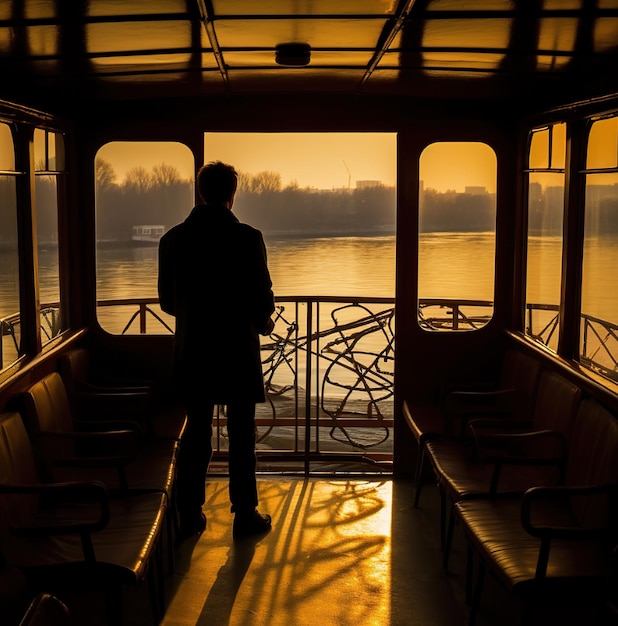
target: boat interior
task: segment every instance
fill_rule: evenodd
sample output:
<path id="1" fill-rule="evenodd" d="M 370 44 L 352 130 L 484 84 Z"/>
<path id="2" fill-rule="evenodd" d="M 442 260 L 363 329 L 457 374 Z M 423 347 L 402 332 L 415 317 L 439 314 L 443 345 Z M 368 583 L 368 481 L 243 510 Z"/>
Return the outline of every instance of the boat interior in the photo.
<path id="1" fill-rule="evenodd" d="M 0 609 L 0 622 L 9 626 L 110 625 L 394 625 L 618 624 L 618 616 L 618 178 L 618 0 L 65 0 L 6 0 L 0 3 Z M 208 522 L 204 533 L 178 545 L 174 470 L 186 414 L 172 380 L 173 321 L 161 313 L 156 292 L 106 300 L 100 293 L 114 281 L 99 268 L 106 184 L 98 151 L 109 144 L 183 145 L 193 157 L 190 204 L 197 202 L 194 177 L 208 157 L 207 134 L 390 133 L 396 136 L 395 288 L 392 297 L 277 294 L 277 326 L 262 345 L 268 402 L 258 420 L 260 508 L 274 515 L 273 531 L 250 542 L 233 542 L 226 486 L 226 447 L 219 433 L 204 507 Z M 435 293 L 425 275 L 427 226 L 439 207 L 477 205 L 487 206 L 481 240 L 488 242 L 489 296 L 476 296 L 474 276 L 463 277 L 451 293 Z M 435 147 L 465 156 L 441 162 L 447 180 L 489 151 L 491 189 L 469 181 L 463 191 L 436 192 L 424 183 L 426 157 Z M 355 373 L 354 382 L 339 385 L 356 399 L 352 409 L 337 397 L 334 410 L 324 400 L 324 383 L 335 364 Z M 321 318 L 346 305 L 362 311 L 359 318 L 324 330 Z M 262 442 L 281 426 L 297 433 L 292 447 L 267 446 Z M 351 431 L 384 434 L 376 446 L 357 442 Z M 446 244 L 438 252 L 455 276 L 458 262 Z M 379 348 L 357 347 L 368 332 L 383 338 Z M 451 216 L 476 233 L 469 210 Z M 225 408 L 217 407 L 217 433 L 225 430 Z M 45 264 L 50 248 L 56 256 L 51 273 Z M 271 374 L 291 370 L 283 384 Z"/>

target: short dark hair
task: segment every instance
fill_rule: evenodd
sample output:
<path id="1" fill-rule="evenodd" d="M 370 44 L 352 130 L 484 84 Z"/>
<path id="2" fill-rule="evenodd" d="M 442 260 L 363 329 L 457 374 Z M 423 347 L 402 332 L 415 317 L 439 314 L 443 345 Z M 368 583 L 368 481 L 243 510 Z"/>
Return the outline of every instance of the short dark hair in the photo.
<path id="1" fill-rule="evenodd" d="M 199 169 L 197 176 L 197 187 L 199 195 L 203 202 L 208 203 L 223 203 L 232 198 L 237 188 L 238 180 L 238 175 L 233 166 L 224 163 L 220 161 L 214 161 L 206 164 Z"/>

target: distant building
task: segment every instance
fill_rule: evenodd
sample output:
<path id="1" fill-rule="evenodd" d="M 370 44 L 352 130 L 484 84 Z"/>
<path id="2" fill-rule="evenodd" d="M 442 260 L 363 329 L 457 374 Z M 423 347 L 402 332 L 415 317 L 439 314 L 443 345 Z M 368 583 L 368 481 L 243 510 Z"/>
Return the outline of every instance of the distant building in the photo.
<path id="1" fill-rule="evenodd" d="M 474 195 L 482 195 L 487 193 L 486 187 L 482 186 L 465 186 L 464 191 L 465 194 Z"/>
<path id="2" fill-rule="evenodd" d="M 382 182 L 378 180 L 357 180 L 356 183 L 356 189 L 360 189 L 358 190 L 380 187 L 382 186 Z"/>

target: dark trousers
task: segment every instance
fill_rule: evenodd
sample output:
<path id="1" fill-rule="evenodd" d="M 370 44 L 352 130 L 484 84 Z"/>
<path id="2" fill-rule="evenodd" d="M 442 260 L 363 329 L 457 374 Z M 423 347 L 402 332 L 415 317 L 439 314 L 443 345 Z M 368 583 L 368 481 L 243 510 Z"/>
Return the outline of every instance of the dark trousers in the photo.
<path id="1" fill-rule="evenodd" d="M 214 404 L 190 398 L 187 401 L 187 425 L 180 442 L 176 479 L 178 508 L 181 520 L 185 519 L 190 520 L 198 516 L 205 501 L 205 483 L 209 464 L 212 457 L 212 427 Z M 229 494 L 233 512 L 244 511 L 253 511 L 258 503 L 256 476 L 255 432 L 255 403 L 239 400 L 227 404 L 227 426 L 229 441 Z"/>

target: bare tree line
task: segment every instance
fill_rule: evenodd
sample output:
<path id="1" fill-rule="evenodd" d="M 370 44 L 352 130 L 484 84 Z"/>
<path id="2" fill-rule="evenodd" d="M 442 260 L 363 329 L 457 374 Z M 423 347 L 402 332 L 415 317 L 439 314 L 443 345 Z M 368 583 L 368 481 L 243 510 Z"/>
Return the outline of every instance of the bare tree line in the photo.
<path id="1" fill-rule="evenodd" d="M 296 181 L 284 186 L 280 173 L 266 170 L 253 174 L 239 172 L 239 184 L 234 211 L 239 218 L 261 229 L 267 234 L 343 234 L 383 232 L 395 232 L 395 189 L 379 185 L 365 189 L 321 190 L 309 187 L 301 188 Z M 162 225 L 166 230 L 186 217 L 194 202 L 193 179 L 183 179 L 176 167 L 163 163 L 149 171 L 140 166 L 128 170 L 121 184 L 116 183 L 116 175 L 111 165 L 103 159 L 96 160 L 97 205 L 97 234 L 100 240 L 128 240 L 133 226 L 139 224 Z"/>

